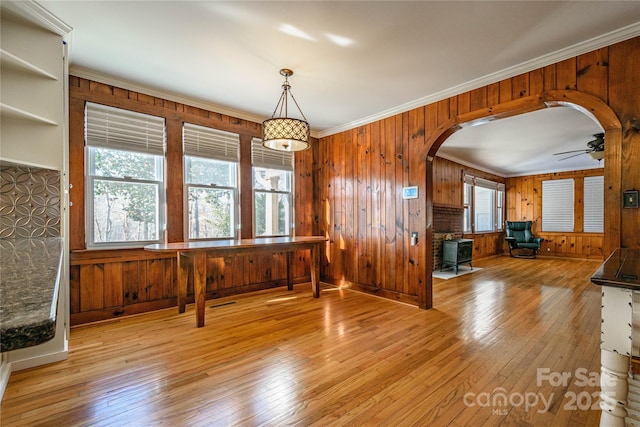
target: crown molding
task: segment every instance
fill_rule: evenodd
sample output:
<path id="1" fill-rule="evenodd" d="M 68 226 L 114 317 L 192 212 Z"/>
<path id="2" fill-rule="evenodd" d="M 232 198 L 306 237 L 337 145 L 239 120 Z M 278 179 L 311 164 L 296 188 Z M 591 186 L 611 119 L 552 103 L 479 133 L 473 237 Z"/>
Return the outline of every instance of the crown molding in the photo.
<path id="1" fill-rule="evenodd" d="M 482 87 L 528 72 L 620 42 L 627 40 L 640 35 L 640 21 L 630 25 L 587 40 L 557 51 L 526 61 L 522 63 L 472 80 L 398 106 L 364 118 L 331 128 L 318 131 L 318 137 L 320 138 L 348 130 L 393 116 L 413 109 L 427 105 Z"/>
<path id="2" fill-rule="evenodd" d="M 33 0 L 10 1 L 4 0 L 2 2 L 2 9 L 10 12 L 37 25 L 63 37 L 67 36 L 73 30 L 70 26 L 58 18 Z"/>

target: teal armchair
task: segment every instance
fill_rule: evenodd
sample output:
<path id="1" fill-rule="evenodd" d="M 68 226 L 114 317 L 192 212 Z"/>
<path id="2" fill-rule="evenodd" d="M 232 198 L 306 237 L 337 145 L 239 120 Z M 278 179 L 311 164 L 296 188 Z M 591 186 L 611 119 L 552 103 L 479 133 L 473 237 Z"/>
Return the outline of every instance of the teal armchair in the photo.
<path id="1" fill-rule="evenodd" d="M 543 238 L 536 237 L 531 233 L 532 221 L 506 221 L 506 235 L 505 239 L 509 246 L 510 255 L 513 257 L 522 258 L 535 258 L 538 250 L 544 240 Z"/>

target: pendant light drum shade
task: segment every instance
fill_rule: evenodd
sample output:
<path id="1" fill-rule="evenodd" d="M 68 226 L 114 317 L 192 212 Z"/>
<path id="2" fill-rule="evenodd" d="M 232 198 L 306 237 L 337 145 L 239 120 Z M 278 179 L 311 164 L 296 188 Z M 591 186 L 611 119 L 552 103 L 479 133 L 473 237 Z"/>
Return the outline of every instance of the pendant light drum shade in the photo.
<path id="1" fill-rule="evenodd" d="M 268 148 L 283 151 L 299 151 L 309 149 L 309 125 L 306 121 L 290 118 L 273 118 L 263 121 L 263 145 Z"/>
<path id="2" fill-rule="evenodd" d="M 293 71 L 289 69 L 281 69 L 280 74 L 285 77 L 285 81 L 282 86 L 282 93 L 271 118 L 264 121 L 262 125 L 262 143 L 264 147 L 275 150 L 292 152 L 305 150 L 309 148 L 310 127 L 291 91 L 291 87 L 288 81 L 288 77 L 292 75 Z M 288 117 L 288 99 L 290 96 L 304 120 L 297 119 Z M 276 112 L 279 112 L 279 117 L 276 117 Z"/>

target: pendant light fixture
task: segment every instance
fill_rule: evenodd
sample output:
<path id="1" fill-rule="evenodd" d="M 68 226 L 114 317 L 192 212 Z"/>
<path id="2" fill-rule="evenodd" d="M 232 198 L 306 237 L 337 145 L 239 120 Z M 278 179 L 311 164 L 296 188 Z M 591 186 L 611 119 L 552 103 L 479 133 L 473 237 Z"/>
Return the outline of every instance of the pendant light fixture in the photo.
<path id="1" fill-rule="evenodd" d="M 286 78 L 282 86 L 283 91 L 271 118 L 264 121 L 262 125 L 262 144 L 267 148 L 280 151 L 285 151 L 289 152 L 306 150 L 309 146 L 310 127 L 296 100 L 291 92 L 291 87 L 287 78 L 293 75 L 293 71 L 289 69 L 281 69 L 280 74 Z M 301 115 L 304 120 L 301 120 L 288 117 L 288 97 L 290 96 Z"/>

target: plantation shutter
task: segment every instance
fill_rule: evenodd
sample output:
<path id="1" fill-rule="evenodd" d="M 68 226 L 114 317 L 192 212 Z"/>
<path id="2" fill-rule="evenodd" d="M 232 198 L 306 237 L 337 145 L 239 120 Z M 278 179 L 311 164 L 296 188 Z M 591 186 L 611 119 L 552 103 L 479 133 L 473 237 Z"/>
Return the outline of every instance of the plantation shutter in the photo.
<path id="1" fill-rule="evenodd" d="M 223 161 L 234 162 L 239 162 L 239 156 L 240 138 L 238 134 L 233 133 L 187 123 L 183 124 L 183 136 L 184 154 L 193 156 L 204 157 Z"/>
<path id="2" fill-rule="evenodd" d="M 255 138 L 252 141 L 252 162 L 253 166 L 257 167 L 293 171 L 294 161 L 294 153 L 292 152 L 279 151 L 267 148 L 262 145 L 262 140 Z"/>
<path id="3" fill-rule="evenodd" d="M 603 233 L 604 204 L 604 177 L 602 176 L 584 177 L 584 232 L 588 232 Z"/>
<path id="4" fill-rule="evenodd" d="M 553 232 L 573 232 L 574 226 L 574 179 L 561 179 L 559 180 L 550 180 L 542 181 L 542 231 Z"/>
<path id="5" fill-rule="evenodd" d="M 85 144 L 89 146 L 141 152 L 158 155 L 164 155 L 165 149 L 165 122 L 164 118 L 88 102 L 85 107 Z"/>

